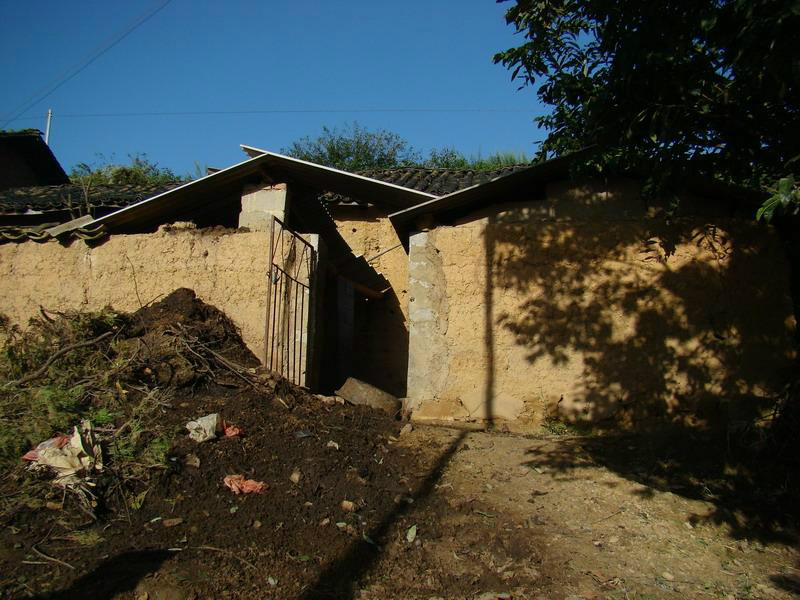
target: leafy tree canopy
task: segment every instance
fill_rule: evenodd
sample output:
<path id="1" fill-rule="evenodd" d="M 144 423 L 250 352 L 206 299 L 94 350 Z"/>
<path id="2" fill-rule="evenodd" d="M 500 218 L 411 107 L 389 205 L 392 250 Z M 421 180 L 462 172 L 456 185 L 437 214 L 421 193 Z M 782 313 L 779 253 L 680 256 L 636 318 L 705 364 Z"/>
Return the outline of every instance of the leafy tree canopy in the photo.
<path id="1" fill-rule="evenodd" d="M 506 19 L 526 41 L 494 56 L 494 61 L 509 68 L 522 87 L 535 86 L 540 100 L 551 109 L 536 121 L 548 132 L 539 154 L 545 158 L 594 144 L 603 152 L 597 168 L 613 165 L 642 168 L 669 178 L 678 169 L 714 176 L 728 181 L 760 188 L 796 170 L 800 161 L 800 64 L 796 38 L 800 25 L 800 4 L 795 0 L 664 0 L 656 3 L 637 0 L 518 0 L 506 13 Z"/>
<path id="2" fill-rule="evenodd" d="M 372 132 L 354 123 L 342 129 L 323 127 L 322 133 L 316 138 L 306 136 L 294 142 L 287 148 L 282 149 L 282 153 L 304 160 L 352 172 L 366 169 L 387 168 L 417 164 L 420 160 L 420 155 L 407 141 L 397 134 L 381 129 Z"/>
<path id="3" fill-rule="evenodd" d="M 323 127 L 322 133 L 315 138 L 306 136 L 280 151 L 284 154 L 312 162 L 352 172 L 370 169 L 382 169 L 402 167 L 490 170 L 505 166 L 531 162 L 524 154 L 498 152 L 485 158 L 478 156 L 468 157 L 456 149 L 448 147 L 431 149 L 427 159 L 405 139 L 398 134 L 381 129 L 373 132 L 354 123 L 341 129 Z"/>
<path id="4" fill-rule="evenodd" d="M 503 167 L 529 163 L 532 161 L 524 153 L 498 152 L 484 158 L 480 155 L 468 157 L 456 149 L 444 147 L 440 149 L 435 148 L 431 150 L 429 156 L 421 166 L 432 168 L 461 169 L 478 170 L 478 171 L 499 169 Z"/>
<path id="5" fill-rule="evenodd" d="M 178 176 L 168 168 L 160 167 L 155 163 L 148 159 L 146 154 L 129 155 L 130 164 L 117 164 L 100 156 L 100 164 L 79 163 L 74 166 L 70 174 L 72 181 L 85 185 L 119 185 L 123 184 L 146 185 L 157 185 L 181 181 L 188 178 Z"/>

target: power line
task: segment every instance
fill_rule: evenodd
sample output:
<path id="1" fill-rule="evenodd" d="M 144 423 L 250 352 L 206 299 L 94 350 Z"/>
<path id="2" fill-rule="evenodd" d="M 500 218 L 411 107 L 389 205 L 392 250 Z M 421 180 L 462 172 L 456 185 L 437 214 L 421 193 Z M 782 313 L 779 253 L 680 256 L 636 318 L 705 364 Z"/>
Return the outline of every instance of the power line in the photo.
<path id="1" fill-rule="evenodd" d="M 494 108 L 421 108 L 360 108 L 338 109 L 270 109 L 199 111 L 158 111 L 136 112 L 94 113 L 77 113 L 53 114 L 59 118 L 111 118 L 134 117 L 175 116 L 247 115 L 270 114 L 359 113 L 531 113 L 530 109 Z M 30 120 L 39 119 L 39 117 L 31 117 L 17 120 Z"/>
<path id="2" fill-rule="evenodd" d="M 165 0 L 153 10 L 136 20 L 124 30 L 97 48 L 80 63 L 76 66 L 69 69 L 60 75 L 56 79 L 37 91 L 27 100 L 20 105 L 12 112 L 12 116 L 5 121 L 0 128 L 4 128 L 23 114 L 34 105 L 48 97 L 59 88 L 72 79 L 88 67 L 98 58 L 118 44 L 135 30 L 146 22 L 167 6 L 172 0 Z"/>

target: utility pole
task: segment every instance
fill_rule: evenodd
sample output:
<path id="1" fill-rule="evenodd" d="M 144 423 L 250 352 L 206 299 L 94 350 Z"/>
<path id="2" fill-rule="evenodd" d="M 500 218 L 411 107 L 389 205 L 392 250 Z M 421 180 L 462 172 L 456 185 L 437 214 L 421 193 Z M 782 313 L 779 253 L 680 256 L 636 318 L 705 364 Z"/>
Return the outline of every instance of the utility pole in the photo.
<path id="1" fill-rule="evenodd" d="M 49 145 L 49 138 L 51 126 L 52 114 L 52 109 L 48 109 L 45 136 L 44 140 L 47 145 Z"/>

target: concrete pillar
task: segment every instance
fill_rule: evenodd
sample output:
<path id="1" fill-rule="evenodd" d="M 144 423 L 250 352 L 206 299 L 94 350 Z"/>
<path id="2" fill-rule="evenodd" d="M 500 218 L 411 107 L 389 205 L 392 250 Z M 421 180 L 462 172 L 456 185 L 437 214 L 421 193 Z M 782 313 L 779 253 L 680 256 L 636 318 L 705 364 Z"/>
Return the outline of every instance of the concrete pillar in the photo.
<path id="1" fill-rule="evenodd" d="M 262 184 L 245 186 L 242 193 L 241 204 L 241 211 L 239 215 L 238 226 L 247 228 L 253 231 L 268 231 L 271 225 L 271 218 L 274 216 L 285 223 L 288 212 L 288 192 L 286 183 L 281 183 L 272 185 Z"/>
<path id="2" fill-rule="evenodd" d="M 440 255 L 436 251 L 435 241 L 436 231 L 411 234 L 409 242 L 409 354 L 406 403 L 404 409 L 413 413 L 424 403 L 435 401 L 446 384 L 449 368 L 449 357 L 445 336 L 448 326 L 448 304 L 446 292 L 447 287 Z"/>

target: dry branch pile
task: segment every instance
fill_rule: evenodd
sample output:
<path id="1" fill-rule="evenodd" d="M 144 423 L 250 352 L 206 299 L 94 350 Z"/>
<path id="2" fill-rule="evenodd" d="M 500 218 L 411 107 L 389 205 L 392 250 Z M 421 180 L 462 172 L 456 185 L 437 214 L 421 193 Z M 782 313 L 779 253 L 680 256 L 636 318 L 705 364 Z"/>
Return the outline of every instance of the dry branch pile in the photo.
<path id="1" fill-rule="evenodd" d="M 19 460 L 22 454 L 53 435 L 66 434 L 83 419 L 91 422 L 107 456 L 106 467 L 90 488 L 72 487 L 80 508 L 95 517 L 98 510 L 129 510 L 153 475 L 166 468 L 165 459 L 176 432 L 174 425 L 164 418 L 177 390 L 214 381 L 230 385 L 231 380 L 257 385 L 259 380 L 252 367 L 258 363 L 243 344 L 233 323 L 222 312 L 199 301 L 191 290 L 181 288 L 159 302 L 128 315 L 108 309 L 95 313 L 58 313 L 41 310 L 41 316 L 32 320 L 27 331 L 11 330 L 0 363 L 0 431 L 0 466 L 29 491 L 5 504 L 4 511 L 15 508 L 19 501 L 47 494 L 48 474 L 32 479 Z"/>

